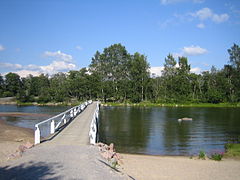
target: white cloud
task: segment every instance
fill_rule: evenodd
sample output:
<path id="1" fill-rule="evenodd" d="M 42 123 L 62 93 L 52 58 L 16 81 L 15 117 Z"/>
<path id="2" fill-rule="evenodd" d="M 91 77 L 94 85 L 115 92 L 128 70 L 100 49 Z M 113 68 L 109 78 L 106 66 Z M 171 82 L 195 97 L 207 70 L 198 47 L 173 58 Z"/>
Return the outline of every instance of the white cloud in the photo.
<path id="1" fill-rule="evenodd" d="M 203 8 L 194 13 L 191 13 L 192 16 L 199 18 L 199 20 L 203 21 L 209 19 L 216 23 L 221 23 L 227 21 L 229 19 L 229 15 L 225 13 L 223 14 L 217 14 L 213 12 L 210 8 Z"/>
<path id="2" fill-rule="evenodd" d="M 202 48 L 199 46 L 195 46 L 191 45 L 193 46 L 186 47 L 185 46 L 182 50 L 183 55 L 186 56 L 190 56 L 199 55 L 207 53 L 207 50 L 203 48 Z"/>
<path id="3" fill-rule="evenodd" d="M 174 58 L 178 58 L 184 56 L 195 56 L 204 54 L 208 52 L 206 49 L 199 47 L 201 46 L 196 46 L 192 45 L 192 46 L 183 47 L 181 50 L 181 52 L 175 53 L 172 54 Z"/>
<path id="4" fill-rule="evenodd" d="M 75 70 L 77 69 L 77 65 L 71 62 L 73 58 L 71 57 L 73 56 L 60 52 L 62 51 L 52 52 L 46 51 L 44 54 L 45 56 L 50 57 L 56 57 L 57 60 L 52 61 L 50 64 L 46 65 L 41 65 L 41 66 L 33 64 L 25 65 L 18 64 L 4 63 L 0 63 L 0 69 L 3 69 L 0 71 L 9 72 L 14 72 L 18 74 L 23 77 L 25 77 L 30 74 L 37 76 L 41 74 L 41 73 L 46 74 L 52 75 L 59 72 L 66 72 L 71 70 Z"/>
<path id="5" fill-rule="evenodd" d="M 174 53 L 171 55 L 175 58 L 182 57 L 183 55 L 182 51 L 181 53 Z"/>
<path id="6" fill-rule="evenodd" d="M 160 66 L 156 67 L 150 67 L 150 72 L 152 77 L 154 77 L 161 76 L 162 72 L 162 70 L 165 68 L 163 66 Z"/>
<path id="7" fill-rule="evenodd" d="M 180 3 L 185 2 L 201 3 L 205 2 L 203 1 L 205 0 L 160 0 L 161 4 L 165 5 L 170 4 Z"/>
<path id="8" fill-rule="evenodd" d="M 58 72 L 67 71 L 71 70 L 76 68 L 76 65 L 72 63 L 68 63 L 64 61 L 53 61 L 52 63 L 46 66 L 39 66 L 39 67 L 41 71 L 42 72 L 46 74 L 54 74 Z"/>
<path id="9" fill-rule="evenodd" d="M 23 70 L 19 70 L 21 71 L 17 71 L 13 72 L 15 73 L 22 77 L 26 77 L 30 75 L 30 74 L 34 76 L 38 76 L 42 73 L 37 71 Z"/>
<path id="10" fill-rule="evenodd" d="M 199 74 L 200 74 L 202 70 L 200 69 L 202 68 L 196 67 L 195 68 L 191 68 L 190 72 L 192 73 Z"/>
<path id="11" fill-rule="evenodd" d="M 159 66 L 155 67 L 150 67 L 151 78 L 152 77 L 160 77 L 162 74 L 162 70 L 164 70 L 164 67 L 162 66 Z M 194 67 L 196 68 L 191 68 L 190 72 L 192 73 L 199 74 L 202 72 L 202 69 L 198 67 Z M 176 68 L 180 67 L 179 66 L 178 62 L 176 65 Z"/>
<path id="12" fill-rule="evenodd" d="M 206 7 L 207 8 L 203 8 L 195 12 L 190 12 L 183 14 L 173 14 L 173 16 L 161 22 L 160 25 L 161 28 L 165 28 L 169 26 L 174 26 L 189 23 L 191 23 L 195 21 L 198 21 L 198 23 L 196 26 L 199 28 L 205 28 L 205 21 L 210 21 L 218 24 L 221 23 L 228 21 L 228 20 L 230 17 L 227 13 L 219 14 L 214 13 L 211 9 Z M 166 2 L 168 2 L 167 0 Z"/>
<path id="13" fill-rule="evenodd" d="M 198 24 L 197 27 L 201 29 L 205 28 L 205 25 L 202 23 Z"/>
<path id="14" fill-rule="evenodd" d="M 229 15 L 225 13 L 226 14 L 223 14 L 219 15 L 215 14 L 212 16 L 212 20 L 217 23 L 221 23 L 228 20 L 229 19 Z"/>
<path id="15" fill-rule="evenodd" d="M 213 14 L 211 9 L 207 8 L 202 8 L 204 9 L 201 9 L 192 15 L 197 17 L 201 20 L 204 20 L 209 18 L 212 17 Z"/>
<path id="16" fill-rule="evenodd" d="M 38 65 L 30 64 L 26 66 L 23 68 L 30 70 L 40 70 L 40 67 Z"/>
<path id="17" fill-rule="evenodd" d="M 23 66 L 19 64 L 3 63 L 0 63 L 0 68 L 5 68 L 3 69 L 7 68 L 15 70 L 17 69 L 21 69 Z"/>
<path id="18" fill-rule="evenodd" d="M 78 45 L 77 47 L 76 45 L 76 49 L 80 51 L 84 49 L 82 47 Z"/>
<path id="19" fill-rule="evenodd" d="M 5 49 L 5 47 L 4 46 L 0 44 L 0 51 L 4 51 Z"/>
<path id="20" fill-rule="evenodd" d="M 60 60 L 67 62 L 72 62 L 73 60 L 72 56 L 68 54 L 63 53 L 59 50 L 55 52 L 52 52 L 48 51 L 44 52 L 44 56 L 48 57 L 52 57 L 56 58 L 56 60 L 62 61 Z"/>

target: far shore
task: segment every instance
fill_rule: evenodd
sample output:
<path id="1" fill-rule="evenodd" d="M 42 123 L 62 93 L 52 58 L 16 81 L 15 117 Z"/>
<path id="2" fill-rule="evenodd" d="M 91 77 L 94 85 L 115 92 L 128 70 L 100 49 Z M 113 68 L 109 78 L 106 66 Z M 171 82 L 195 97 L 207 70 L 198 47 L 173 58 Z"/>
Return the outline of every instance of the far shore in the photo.
<path id="1" fill-rule="evenodd" d="M 209 103 L 155 103 L 147 102 L 133 103 L 129 103 L 109 102 L 101 102 L 101 106 L 120 106 L 125 107 L 123 106 L 132 107 L 207 107 L 226 108 L 240 108 L 240 103 L 221 103 L 217 104 Z M 7 101 L 3 100 L 1 100 L 5 98 L 0 98 L 0 105 L 9 105 L 28 106 L 76 106 L 82 103 L 80 102 L 73 102 L 75 103 L 67 102 L 50 102 L 46 103 L 30 102 L 19 102 L 15 100 Z"/>
<path id="2" fill-rule="evenodd" d="M 104 106 L 122 106 L 139 107 L 219 107 L 223 108 L 228 107 L 240 108 L 240 103 L 232 103 L 234 104 L 228 103 L 221 103 L 217 104 L 207 103 L 153 103 L 149 102 L 133 103 L 125 103 L 109 102 L 105 102 L 107 103 L 102 102 L 101 105 Z"/>

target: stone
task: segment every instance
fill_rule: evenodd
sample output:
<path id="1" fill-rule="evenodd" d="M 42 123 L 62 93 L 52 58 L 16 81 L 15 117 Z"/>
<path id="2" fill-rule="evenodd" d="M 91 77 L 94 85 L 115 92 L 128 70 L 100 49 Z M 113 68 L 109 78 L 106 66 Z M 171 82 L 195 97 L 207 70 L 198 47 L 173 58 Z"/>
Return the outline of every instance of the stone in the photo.
<path id="1" fill-rule="evenodd" d="M 28 141 L 27 142 L 24 146 L 28 149 L 32 148 L 34 145 L 35 144 L 33 144 Z"/>
<path id="2" fill-rule="evenodd" d="M 16 142 L 21 142 L 25 139 L 18 138 L 20 139 L 15 139 Z"/>
<path id="3" fill-rule="evenodd" d="M 113 152 L 114 152 L 115 148 L 114 150 L 114 144 L 112 142 L 109 146 L 109 150 Z"/>
<path id="4" fill-rule="evenodd" d="M 19 145 L 17 152 L 19 152 L 23 153 L 27 148 L 23 145 Z"/>

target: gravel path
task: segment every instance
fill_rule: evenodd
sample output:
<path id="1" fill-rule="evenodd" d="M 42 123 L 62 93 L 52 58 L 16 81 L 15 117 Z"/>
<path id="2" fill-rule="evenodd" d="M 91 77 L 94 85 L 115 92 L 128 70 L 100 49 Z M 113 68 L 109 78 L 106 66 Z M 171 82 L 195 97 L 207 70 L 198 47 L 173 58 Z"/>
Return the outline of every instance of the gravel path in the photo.
<path id="1" fill-rule="evenodd" d="M 29 150 L 20 158 L 0 167 L 0 179 L 20 179 L 22 180 L 27 179 L 31 180 L 36 179 L 70 179 L 97 180 L 95 179 L 104 180 L 117 180 L 126 179 L 126 176 L 122 175 L 106 165 L 107 163 L 99 156 L 99 152 L 97 148 L 93 146 L 79 145 L 40 145 L 36 147 Z"/>
<path id="2" fill-rule="evenodd" d="M 127 177 L 108 166 L 108 164 L 99 154 L 98 148 L 94 146 L 90 146 L 88 143 L 88 133 L 93 113 L 97 103 L 93 103 L 86 108 L 77 118 L 66 127 L 63 131 L 50 141 L 45 142 L 26 151 L 21 158 L 15 160 L 9 161 L 4 164 L 0 165 L 0 179 L 22 179 L 20 180 L 29 179 L 77 179 L 90 180 L 95 179 L 104 180 L 127 179 Z"/>

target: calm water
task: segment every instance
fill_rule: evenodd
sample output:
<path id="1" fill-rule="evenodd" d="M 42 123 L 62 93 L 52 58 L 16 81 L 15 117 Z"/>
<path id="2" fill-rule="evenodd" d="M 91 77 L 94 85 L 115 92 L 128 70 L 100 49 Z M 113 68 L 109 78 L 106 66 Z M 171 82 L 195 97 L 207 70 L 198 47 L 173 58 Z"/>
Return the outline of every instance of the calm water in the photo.
<path id="1" fill-rule="evenodd" d="M 230 141 L 236 140 L 240 135 L 240 108 L 187 108 L 179 107 L 175 108 L 169 107 L 155 107 L 151 108 L 131 107 L 102 107 L 100 111 L 100 121 L 99 125 L 100 135 L 100 141 L 107 143 L 115 143 L 116 147 L 119 152 L 130 153 L 152 154 L 157 155 L 196 155 L 201 149 L 208 153 L 215 151 L 224 151 L 224 144 Z M 193 121 L 179 123 L 178 118 L 189 117 L 193 118 Z"/>
<path id="2" fill-rule="evenodd" d="M 15 125 L 20 127 L 24 127 L 34 129 L 34 126 L 35 124 L 51 117 L 70 108 L 71 107 L 65 106 L 25 106 L 7 105 L 0 105 L 0 113 L 9 112 L 15 112 L 30 113 L 34 113 L 29 116 L 24 115 L 8 116 L 0 116 L 0 119 L 4 120 L 9 124 Z"/>

